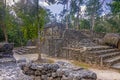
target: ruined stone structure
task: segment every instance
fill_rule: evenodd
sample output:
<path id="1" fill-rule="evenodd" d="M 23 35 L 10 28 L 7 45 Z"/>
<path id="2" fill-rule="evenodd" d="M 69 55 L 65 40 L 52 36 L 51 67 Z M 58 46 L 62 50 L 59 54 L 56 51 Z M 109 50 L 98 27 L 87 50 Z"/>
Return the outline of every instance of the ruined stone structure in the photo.
<path id="1" fill-rule="evenodd" d="M 118 34 L 112 33 L 108 33 L 103 37 L 105 38 L 100 39 L 99 43 L 102 44 L 106 44 L 110 46 L 116 47 L 116 48 L 120 49 L 120 35 Z"/>
<path id="2" fill-rule="evenodd" d="M 57 62 L 52 64 L 46 63 L 39 64 L 37 63 L 25 64 L 21 66 L 22 69 L 24 74 L 31 76 L 32 75 L 34 76 L 34 80 L 95 80 L 97 79 L 97 75 L 93 72 L 82 68 L 77 68 L 72 66 L 71 64 L 63 62 Z"/>
<path id="3" fill-rule="evenodd" d="M 8 57 L 13 56 L 13 52 L 12 52 L 14 45 L 11 43 L 0 43 L 0 57 Z"/>
<path id="4" fill-rule="evenodd" d="M 5 63 L 8 62 L 15 62 L 15 60 L 13 56 L 13 50 L 12 52 L 14 45 L 13 43 L 0 43 L 0 62 L 1 64 L 5 62 Z"/>
<path id="5" fill-rule="evenodd" d="M 70 30 L 66 30 L 63 34 L 62 38 L 54 38 L 54 35 L 52 38 L 46 39 L 49 41 L 48 44 L 49 48 L 47 49 L 49 50 L 48 54 L 52 56 L 66 58 L 66 59 L 70 59 L 80 61 L 86 62 L 90 64 L 96 64 L 102 66 L 106 66 L 114 68 L 120 68 L 120 50 L 116 47 L 104 44 L 104 45 L 97 44 L 99 43 L 95 41 L 97 40 L 95 39 L 101 39 L 102 41 L 103 37 L 104 39 L 105 33 L 99 33 L 88 31 L 82 31 Z"/>
<path id="6" fill-rule="evenodd" d="M 19 55 L 26 54 L 33 54 L 38 52 L 38 50 L 36 46 L 27 46 L 23 47 L 17 48 L 16 49 L 12 51 L 16 54 L 21 54 Z"/>

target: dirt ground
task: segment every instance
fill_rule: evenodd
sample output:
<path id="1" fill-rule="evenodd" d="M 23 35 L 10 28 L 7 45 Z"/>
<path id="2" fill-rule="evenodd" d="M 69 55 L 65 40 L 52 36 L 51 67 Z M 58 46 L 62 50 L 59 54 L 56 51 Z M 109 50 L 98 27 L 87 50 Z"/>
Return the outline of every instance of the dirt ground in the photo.
<path id="1" fill-rule="evenodd" d="M 97 75 L 98 80 L 120 80 L 120 73 L 116 71 L 110 70 L 104 70 L 92 69 L 88 69 L 96 73 Z"/>
<path id="2" fill-rule="evenodd" d="M 106 70 L 102 70 L 91 68 L 87 68 L 90 70 L 96 73 L 97 74 L 97 78 L 99 78 L 96 80 L 120 80 L 120 73 L 116 71 L 107 69 Z M 17 60 L 25 58 L 29 61 L 30 60 L 37 60 L 38 56 L 38 54 L 30 54 L 22 55 L 14 54 L 14 56 Z M 42 53 L 42 58 L 44 58 L 54 60 L 54 62 L 58 61 L 62 61 L 67 62 L 72 64 L 71 61 L 68 60 L 55 58 L 51 58 L 46 55 L 43 55 Z"/>

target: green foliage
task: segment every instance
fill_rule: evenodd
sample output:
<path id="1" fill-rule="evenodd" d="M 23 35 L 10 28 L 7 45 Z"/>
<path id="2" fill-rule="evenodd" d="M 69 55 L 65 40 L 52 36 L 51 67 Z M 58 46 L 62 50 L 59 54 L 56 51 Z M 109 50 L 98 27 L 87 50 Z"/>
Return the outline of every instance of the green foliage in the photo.
<path id="1" fill-rule="evenodd" d="M 38 27 L 40 27 L 40 31 L 42 31 L 45 23 L 46 23 L 46 20 L 45 19 L 47 15 L 47 13 L 45 9 L 39 6 L 39 8 L 37 11 L 37 5 L 36 7 L 37 3 L 34 1 L 35 4 L 32 3 L 28 1 L 26 4 L 22 4 L 22 2 L 17 3 L 15 7 L 15 10 L 17 14 L 20 19 L 21 20 L 19 21 L 23 23 L 21 25 L 19 24 L 21 27 L 20 28 L 23 34 L 23 36 L 26 40 L 33 39 L 37 38 L 38 36 Z"/>
<path id="2" fill-rule="evenodd" d="M 120 19 L 118 15 L 114 16 L 113 16 L 109 19 L 106 21 L 108 22 L 110 26 L 109 27 L 111 28 L 111 32 L 120 32 L 120 26 L 119 28 L 120 24 Z"/>
<path id="3" fill-rule="evenodd" d="M 22 38 L 22 36 L 20 36 L 19 31 L 18 31 L 16 26 L 14 27 L 12 27 L 12 28 L 8 30 L 8 34 L 9 42 L 14 42 L 15 46 L 21 46 L 21 42 L 23 42 L 20 40 L 24 40 Z"/>
<path id="4" fill-rule="evenodd" d="M 118 32 L 119 34 L 120 30 L 120 26 L 119 28 L 120 24 L 120 0 L 113 0 L 111 4 L 108 4 L 109 7 L 110 5 L 111 11 L 112 14 L 107 17 L 109 18 L 105 19 L 106 23 L 106 26 L 108 26 L 107 31 L 110 32 Z"/>
<path id="5" fill-rule="evenodd" d="M 5 40 L 4 39 L 4 38 L 2 29 L 0 27 L 0 42 Z"/>
<path id="6" fill-rule="evenodd" d="M 72 65 L 73 64 L 76 66 L 81 67 L 87 69 L 91 67 L 90 65 L 83 62 L 76 61 L 72 61 Z"/>
<path id="7" fill-rule="evenodd" d="M 6 28 L 7 30 L 6 34 L 7 32 L 9 42 L 14 42 L 16 46 L 24 45 L 29 39 L 34 39 L 38 37 L 38 29 L 39 27 L 41 32 L 42 32 L 45 24 L 50 21 L 48 14 L 50 15 L 51 15 L 52 21 L 56 21 L 56 16 L 52 17 L 51 13 L 50 12 L 48 13 L 46 9 L 40 6 L 39 7 L 38 11 L 37 8 L 37 4 L 36 0 L 28 0 L 25 4 L 24 0 L 21 0 L 13 6 L 12 7 L 8 6 L 7 6 L 5 10 L 5 6 L 2 0 L 0 2 L 0 41 L 3 41 L 4 39 L 3 28 L 7 27 Z M 120 32 L 120 0 L 112 0 L 114 1 L 110 4 L 108 5 L 112 8 L 111 9 L 112 14 L 103 16 L 101 16 L 101 13 L 103 13 L 102 8 L 102 1 L 100 0 L 86 0 L 88 1 L 80 0 L 70 0 L 69 6 L 67 5 L 68 1 L 69 0 L 59 0 L 58 3 L 63 4 L 64 8 L 61 14 L 60 13 L 62 22 L 63 23 L 65 24 L 67 18 L 67 21 L 70 28 L 76 28 L 76 26 L 80 29 L 90 29 L 91 25 L 93 24 L 92 21 L 94 22 L 95 20 L 94 27 L 95 25 L 94 30 L 98 32 Z M 81 14 L 81 7 L 79 7 L 83 5 L 86 5 L 87 8 L 85 14 L 87 15 L 81 16 L 84 14 Z M 56 2 L 55 0 L 45 0 L 50 4 L 52 4 Z M 16 14 L 12 14 L 10 13 L 14 10 Z M 71 7 L 66 10 L 67 8 L 68 7 L 66 6 Z M 86 2 L 86 4 L 83 3 Z M 5 25 L 6 23 L 6 27 Z M 14 16 L 15 15 L 17 16 Z"/>
<path id="8" fill-rule="evenodd" d="M 102 10 L 101 5 L 102 7 L 101 2 L 100 0 L 88 0 L 88 2 L 86 2 L 87 10 L 86 9 L 88 16 L 89 16 L 96 14 L 94 15 L 99 16 L 102 12 Z"/>
<path id="9" fill-rule="evenodd" d="M 3 32 L 1 26 L 4 24 L 6 24 L 7 31 L 6 32 L 8 36 L 8 41 L 10 42 L 14 42 L 15 44 L 15 46 L 20 46 L 25 44 L 27 40 L 37 38 L 38 36 L 38 27 L 39 25 L 41 32 L 43 29 L 44 25 L 46 22 L 45 18 L 46 19 L 48 19 L 48 18 L 47 14 L 46 9 L 43 8 L 39 6 L 39 8 L 38 12 L 37 12 L 36 3 L 37 5 L 36 0 L 32 0 L 35 2 L 33 3 L 29 0 L 28 0 L 26 4 L 25 4 L 21 1 L 17 3 L 13 6 L 6 5 L 8 6 L 5 9 L 4 5 L 5 7 L 4 3 L 0 1 L 0 41 L 3 41 L 4 39 Z M 38 13 L 39 19 L 39 23 L 38 20 L 37 15 Z M 10 13 L 13 12 L 14 9 L 15 13 L 16 14 Z"/>
<path id="10" fill-rule="evenodd" d="M 40 27 L 41 29 L 39 30 L 43 30 L 44 26 L 44 25 L 46 22 L 45 17 L 46 19 L 47 13 L 43 8 L 40 8 L 39 13 L 39 21 Z"/>
<path id="11" fill-rule="evenodd" d="M 107 32 L 106 28 L 103 26 L 99 25 L 97 26 L 96 26 L 94 30 L 97 32 Z"/>
<path id="12" fill-rule="evenodd" d="M 120 0 L 112 0 L 114 1 L 110 4 L 109 4 L 111 8 L 112 13 L 115 13 L 113 14 L 119 13 L 120 15 Z"/>
<path id="13" fill-rule="evenodd" d="M 3 1 L 1 0 L 0 3 L 0 41 L 3 41 L 4 39 L 2 28 L 3 18 L 4 9 L 3 8 Z"/>
<path id="14" fill-rule="evenodd" d="M 84 19 L 80 20 L 80 25 L 79 29 L 90 29 L 90 24 L 88 20 Z"/>

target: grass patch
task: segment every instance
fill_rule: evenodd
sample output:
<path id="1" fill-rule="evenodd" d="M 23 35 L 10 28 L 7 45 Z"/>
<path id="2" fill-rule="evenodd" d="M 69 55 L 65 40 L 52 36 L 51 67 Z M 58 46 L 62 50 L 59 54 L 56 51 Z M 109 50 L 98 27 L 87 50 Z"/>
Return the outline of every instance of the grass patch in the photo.
<path id="1" fill-rule="evenodd" d="M 54 60 L 50 59 L 40 59 L 42 60 L 37 60 L 33 62 L 40 63 L 54 63 Z"/>
<path id="2" fill-rule="evenodd" d="M 81 67 L 86 69 L 90 68 L 90 65 L 86 63 L 77 61 L 72 61 L 72 65 L 73 64 L 76 66 Z"/>
<path id="3" fill-rule="evenodd" d="M 54 60 L 52 59 L 47 59 L 48 61 L 48 63 L 54 63 Z"/>

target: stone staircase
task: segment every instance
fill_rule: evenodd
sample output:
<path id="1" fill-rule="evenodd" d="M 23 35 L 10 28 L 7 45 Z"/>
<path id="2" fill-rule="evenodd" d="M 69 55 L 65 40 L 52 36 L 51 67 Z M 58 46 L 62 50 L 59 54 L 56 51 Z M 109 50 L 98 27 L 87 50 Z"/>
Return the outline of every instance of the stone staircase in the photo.
<path id="1" fill-rule="evenodd" d="M 14 53 L 17 54 L 23 55 L 21 54 L 27 54 L 29 50 L 30 49 L 25 48 L 21 48 L 17 50 L 13 50 Z"/>
<path id="2" fill-rule="evenodd" d="M 102 66 L 106 66 L 117 69 L 120 69 L 120 50 L 116 48 L 114 48 L 107 46 L 96 46 L 92 47 L 85 47 L 86 51 L 85 49 L 85 52 L 88 57 L 85 58 L 89 58 L 86 60 L 90 60 L 93 64 L 94 62 L 100 64 Z"/>
<path id="3" fill-rule="evenodd" d="M 12 52 L 12 53 L 21 55 L 26 54 L 33 54 L 38 52 L 36 51 L 38 51 L 36 46 L 25 46 L 27 47 L 22 47 L 14 49 Z M 15 63 L 16 63 L 16 58 L 15 60 L 14 56 L 8 56 L 10 55 L 6 56 L 8 55 L 0 57 L 0 64 L 7 64 L 12 63 L 10 64 Z"/>
<path id="4" fill-rule="evenodd" d="M 15 49 L 12 51 L 16 54 L 22 55 L 23 54 L 33 54 L 38 52 L 36 51 L 38 51 L 36 46 L 27 46 L 25 47 L 21 47 L 17 49 Z"/>

